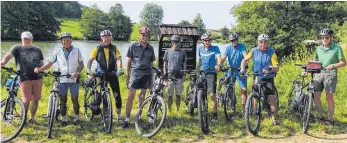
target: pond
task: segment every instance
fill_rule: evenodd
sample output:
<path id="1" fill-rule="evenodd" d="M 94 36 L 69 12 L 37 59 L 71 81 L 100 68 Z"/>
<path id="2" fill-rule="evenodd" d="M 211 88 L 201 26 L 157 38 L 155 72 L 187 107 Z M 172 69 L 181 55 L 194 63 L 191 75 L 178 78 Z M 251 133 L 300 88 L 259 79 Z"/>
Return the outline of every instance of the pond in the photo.
<path id="1" fill-rule="evenodd" d="M 93 48 L 97 46 L 102 42 L 98 41 L 82 41 L 74 40 L 72 44 L 73 46 L 78 47 L 81 51 L 84 60 L 85 66 L 89 58 L 89 56 Z M 51 55 L 55 49 L 61 46 L 61 45 L 60 41 L 43 41 L 45 42 L 39 41 L 40 42 L 34 41 L 33 45 L 40 47 L 44 55 L 45 63 L 49 59 L 50 59 Z M 122 56 L 123 66 L 125 66 L 126 62 L 126 54 L 129 47 L 134 41 L 133 42 L 121 41 L 114 41 L 111 43 L 117 45 L 120 50 L 121 56 Z M 21 44 L 21 41 L 1 41 L 1 58 L 10 50 L 12 46 L 17 44 Z M 158 52 L 159 46 L 158 48 L 159 42 L 157 41 L 153 41 L 149 43 L 154 47 L 154 48 L 156 56 L 156 59 L 158 59 Z M 227 44 L 217 43 L 212 43 L 212 45 L 220 46 L 219 47 L 221 52 L 223 53 L 225 48 Z M 202 45 L 202 43 L 198 43 L 197 45 L 198 47 Z M 93 66 L 97 65 L 94 61 Z M 14 60 L 10 61 L 14 63 Z"/>

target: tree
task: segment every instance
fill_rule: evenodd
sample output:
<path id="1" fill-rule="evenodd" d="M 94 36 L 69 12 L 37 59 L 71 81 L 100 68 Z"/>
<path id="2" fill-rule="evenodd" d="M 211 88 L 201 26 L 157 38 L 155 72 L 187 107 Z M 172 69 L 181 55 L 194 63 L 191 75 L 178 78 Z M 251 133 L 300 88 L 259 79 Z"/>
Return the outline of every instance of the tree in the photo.
<path id="1" fill-rule="evenodd" d="M 185 20 L 183 20 L 178 24 L 183 25 L 191 25 L 189 21 Z"/>
<path id="2" fill-rule="evenodd" d="M 83 13 L 82 16 L 80 23 L 80 27 L 81 33 L 88 39 L 97 40 L 101 37 L 99 35 L 101 31 L 106 30 L 107 30 L 108 26 L 109 20 L 108 16 L 95 4 L 91 7 L 93 8 L 84 8 L 82 9 Z"/>
<path id="3" fill-rule="evenodd" d="M 198 27 L 199 35 L 201 35 L 205 33 L 206 31 L 206 29 L 205 24 L 204 24 L 200 13 L 198 13 L 193 21 L 193 23 L 192 24 L 197 27 Z"/>
<path id="4" fill-rule="evenodd" d="M 155 36 L 151 38 L 157 39 L 156 38 L 156 36 L 159 32 L 159 26 L 162 22 L 164 15 L 164 13 L 162 7 L 156 4 L 152 3 L 147 3 L 142 10 L 140 15 L 141 21 L 140 19 L 140 24 L 141 26 L 145 26 L 149 28 L 151 30 L 151 34 Z"/>
<path id="5" fill-rule="evenodd" d="M 271 46 L 277 50 L 278 57 L 283 58 L 293 55 L 292 53 L 297 52 L 298 46 L 300 46 L 301 42 L 307 39 L 315 39 L 320 29 L 326 27 L 331 28 L 335 22 L 338 26 L 342 26 L 347 16 L 347 2 L 325 2 L 321 1 L 317 2 L 299 1 L 289 2 L 291 1 L 281 2 L 245 2 L 232 8 L 231 13 L 236 17 L 237 25 L 232 30 L 240 34 L 240 38 L 248 47 L 252 47 L 256 42 L 256 36 L 262 33 L 267 33 L 271 39 Z"/>
<path id="6" fill-rule="evenodd" d="M 123 8 L 121 4 L 117 3 L 116 5 L 110 8 L 109 16 L 110 20 L 110 23 L 109 28 L 114 34 L 113 33 L 113 38 L 116 40 L 126 40 L 126 41 L 130 39 L 130 37 L 132 30 L 132 26 L 130 18 L 124 14 Z"/>
<path id="7" fill-rule="evenodd" d="M 52 7 L 51 2 L 43 2 L 33 1 L 23 2 L 7 1 L 5 2 L 1 2 L 1 39 L 15 40 L 20 39 L 21 32 L 25 31 L 29 31 L 32 33 L 35 40 L 52 40 L 56 39 L 56 34 L 60 29 L 60 24 L 54 17 L 54 12 L 51 7 Z"/>
<path id="8" fill-rule="evenodd" d="M 228 40 L 229 33 L 230 33 L 229 29 L 225 26 L 224 27 L 220 29 L 221 35 L 223 40 Z"/>
<path id="9" fill-rule="evenodd" d="M 74 1 L 53 1 L 55 2 L 51 2 L 52 6 L 51 8 L 54 10 L 55 17 L 62 18 L 81 18 L 82 12 L 82 10 L 81 9 L 85 7 L 78 2 Z"/>

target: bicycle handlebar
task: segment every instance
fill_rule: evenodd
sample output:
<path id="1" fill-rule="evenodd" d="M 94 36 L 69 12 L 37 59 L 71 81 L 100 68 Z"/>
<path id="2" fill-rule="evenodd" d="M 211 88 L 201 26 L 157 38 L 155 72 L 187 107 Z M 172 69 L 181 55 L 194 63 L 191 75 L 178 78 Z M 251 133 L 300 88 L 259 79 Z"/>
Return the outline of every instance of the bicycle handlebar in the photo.
<path id="1" fill-rule="evenodd" d="M 170 76 L 164 75 L 164 74 L 159 68 L 152 66 L 152 68 L 158 76 L 159 77 L 165 79 L 169 79 L 173 81 L 178 81 L 176 79 Z"/>

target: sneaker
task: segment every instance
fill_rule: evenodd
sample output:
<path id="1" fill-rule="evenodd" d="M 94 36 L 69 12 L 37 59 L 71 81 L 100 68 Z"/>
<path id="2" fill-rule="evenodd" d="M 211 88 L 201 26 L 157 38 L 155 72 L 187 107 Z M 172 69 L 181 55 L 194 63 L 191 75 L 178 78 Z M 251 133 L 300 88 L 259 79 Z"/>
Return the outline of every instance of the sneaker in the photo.
<path id="1" fill-rule="evenodd" d="M 326 120 L 328 121 L 324 122 L 325 125 L 334 126 L 334 121 L 332 120 Z"/>
<path id="2" fill-rule="evenodd" d="M 316 117 L 316 122 L 321 123 L 325 123 L 325 122 L 324 118 L 320 117 Z"/>
<path id="3" fill-rule="evenodd" d="M 128 129 L 130 125 L 131 124 L 127 121 L 125 121 L 121 127 L 123 130 Z"/>
<path id="4" fill-rule="evenodd" d="M 67 117 L 62 117 L 61 124 L 64 126 L 66 126 L 68 122 Z"/>
<path id="5" fill-rule="evenodd" d="M 73 124 L 76 126 L 80 125 L 81 121 L 79 120 L 75 120 Z"/>
<path id="6" fill-rule="evenodd" d="M 279 124 L 278 120 L 273 120 L 273 125 L 275 126 L 279 125 Z"/>
<path id="7" fill-rule="evenodd" d="M 117 121 L 119 125 L 120 123 L 120 125 L 124 123 L 125 122 L 121 119 L 123 118 L 119 118 Z"/>
<path id="8" fill-rule="evenodd" d="M 29 119 L 28 122 L 29 124 L 38 125 L 40 124 L 35 120 L 33 119 Z"/>

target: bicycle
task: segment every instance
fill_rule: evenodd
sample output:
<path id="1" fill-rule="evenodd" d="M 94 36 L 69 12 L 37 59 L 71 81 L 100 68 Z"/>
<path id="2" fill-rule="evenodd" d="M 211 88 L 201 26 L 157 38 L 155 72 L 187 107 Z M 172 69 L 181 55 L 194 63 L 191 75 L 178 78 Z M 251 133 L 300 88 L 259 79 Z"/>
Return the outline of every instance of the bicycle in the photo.
<path id="1" fill-rule="evenodd" d="M 174 82 L 177 80 L 175 79 L 166 75 L 159 69 L 155 67 L 151 67 L 155 72 L 156 79 L 154 82 L 152 90 L 150 92 L 150 96 L 145 99 L 141 104 L 136 115 L 135 122 L 135 126 L 136 130 L 141 136 L 150 138 L 151 137 L 157 134 L 160 130 L 161 129 L 166 117 L 167 111 L 165 103 L 163 97 L 164 88 L 166 85 L 167 80 L 170 80 Z"/>
<path id="2" fill-rule="evenodd" d="M 190 86 L 189 84 L 187 90 L 186 95 L 186 99 L 185 103 L 188 108 L 188 112 L 192 114 L 194 112 L 194 108 L 198 108 L 199 123 L 200 125 L 201 131 L 206 134 L 209 132 L 209 127 L 208 123 L 209 121 L 207 97 L 207 82 L 205 78 L 207 71 L 212 70 L 214 70 L 214 68 L 209 68 L 206 70 L 182 70 L 182 72 L 187 72 L 192 75 L 196 77 L 196 73 L 200 73 L 199 79 L 197 80 L 191 81 Z"/>
<path id="3" fill-rule="evenodd" d="M 262 81 L 261 76 L 260 78 L 260 73 L 256 72 L 254 73 L 247 73 L 246 76 L 252 75 L 254 78 L 254 82 L 252 86 L 252 90 L 247 99 L 245 107 L 245 123 L 248 130 L 248 131 L 254 135 L 258 135 L 257 134 L 260 128 L 260 123 L 262 119 L 262 109 L 267 111 L 268 116 L 271 116 L 271 112 L 270 105 L 269 103 L 266 95 L 264 95 L 264 87 L 266 83 Z M 277 107 L 275 112 L 277 113 L 278 112 L 279 102 L 278 93 L 276 88 L 275 87 L 276 105 Z M 254 115 L 256 120 L 255 122 L 251 121 L 251 119 Z M 252 125 L 256 126 L 252 128 Z"/>
<path id="4" fill-rule="evenodd" d="M 61 72 L 55 71 L 52 73 L 42 73 L 46 76 L 53 76 L 54 78 L 54 82 L 52 90 L 50 92 L 48 104 L 48 108 L 47 117 L 48 121 L 47 126 L 47 138 L 52 138 L 52 136 L 53 124 L 54 120 L 59 121 L 60 111 L 59 109 L 61 104 L 60 103 L 60 97 L 59 93 L 60 83 L 60 77 L 64 77 L 69 78 L 72 76 L 68 74 L 64 75 L 61 75 Z"/>
<path id="5" fill-rule="evenodd" d="M 109 72 L 103 73 L 105 72 L 98 71 L 93 78 L 86 81 L 84 99 L 84 115 L 87 120 L 90 121 L 94 118 L 95 115 L 101 115 L 103 127 L 103 131 L 106 133 L 111 133 L 112 125 L 113 114 L 112 111 L 112 102 L 110 93 L 110 89 L 107 87 L 108 83 L 106 80 L 106 76 L 118 75 L 116 76 L 123 74 L 118 74 L 115 72 Z M 96 81 L 96 77 L 100 77 L 100 81 L 98 84 Z M 97 90 L 98 87 L 100 87 L 100 91 Z M 102 105 L 102 107 L 99 106 Z"/>
<path id="6" fill-rule="evenodd" d="M 3 69 L 10 73 L 14 73 L 16 75 L 10 77 L 7 81 L 6 84 L 6 89 L 8 93 L 8 94 L 7 98 L 2 100 L 1 103 L 1 142 L 7 142 L 12 140 L 13 139 L 20 133 L 24 126 L 26 121 L 26 111 L 24 103 L 19 99 L 17 97 L 17 93 L 19 85 L 18 78 L 19 76 L 26 77 L 21 71 L 15 71 L 11 68 L 3 67 L 1 68 Z M 15 131 L 12 134 L 11 131 Z M 6 128 L 9 127 L 8 129 Z"/>
<path id="7" fill-rule="evenodd" d="M 302 78 L 301 81 L 297 80 L 293 80 L 292 85 L 292 87 L 289 93 L 288 106 L 288 111 L 291 113 L 296 113 L 298 112 L 302 118 L 302 131 L 306 134 L 308 129 L 312 106 L 313 102 L 314 92 L 313 78 L 315 73 L 319 73 L 321 70 L 320 68 L 316 69 L 309 69 L 308 70 L 307 65 L 298 64 L 294 65 L 303 69 L 307 72 L 310 73 L 311 78 L 309 82 L 308 83 L 304 83 L 306 75 L 300 75 L 298 76 Z M 295 90 L 296 98 L 294 101 L 292 98 Z M 303 88 L 307 88 L 307 91 L 303 93 Z"/>
<path id="8" fill-rule="evenodd" d="M 220 78 L 219 83 L 217 89 L 217 102 L 220 107 L 222 106 L 224 110 L 225 117 L 227 121 L 231 121 L 232 116 L 235 115 L 236 109 L 236 100 L 235 89 L 235 85 L 234 83 L 236 79 L 236 75 L 235 77 L 234 72 L 236 70 L 238 70 L 239 72 L 240 68 L 230 67 L 226 67 L 228 68 L 221 68 L 220 71 L 223 72 L 223 76 Z M 231 75 L 228 75 L 228 72 L 231 72 Z M 222 91 L 222 89 L 224 85 L 224 89 Z"/>

